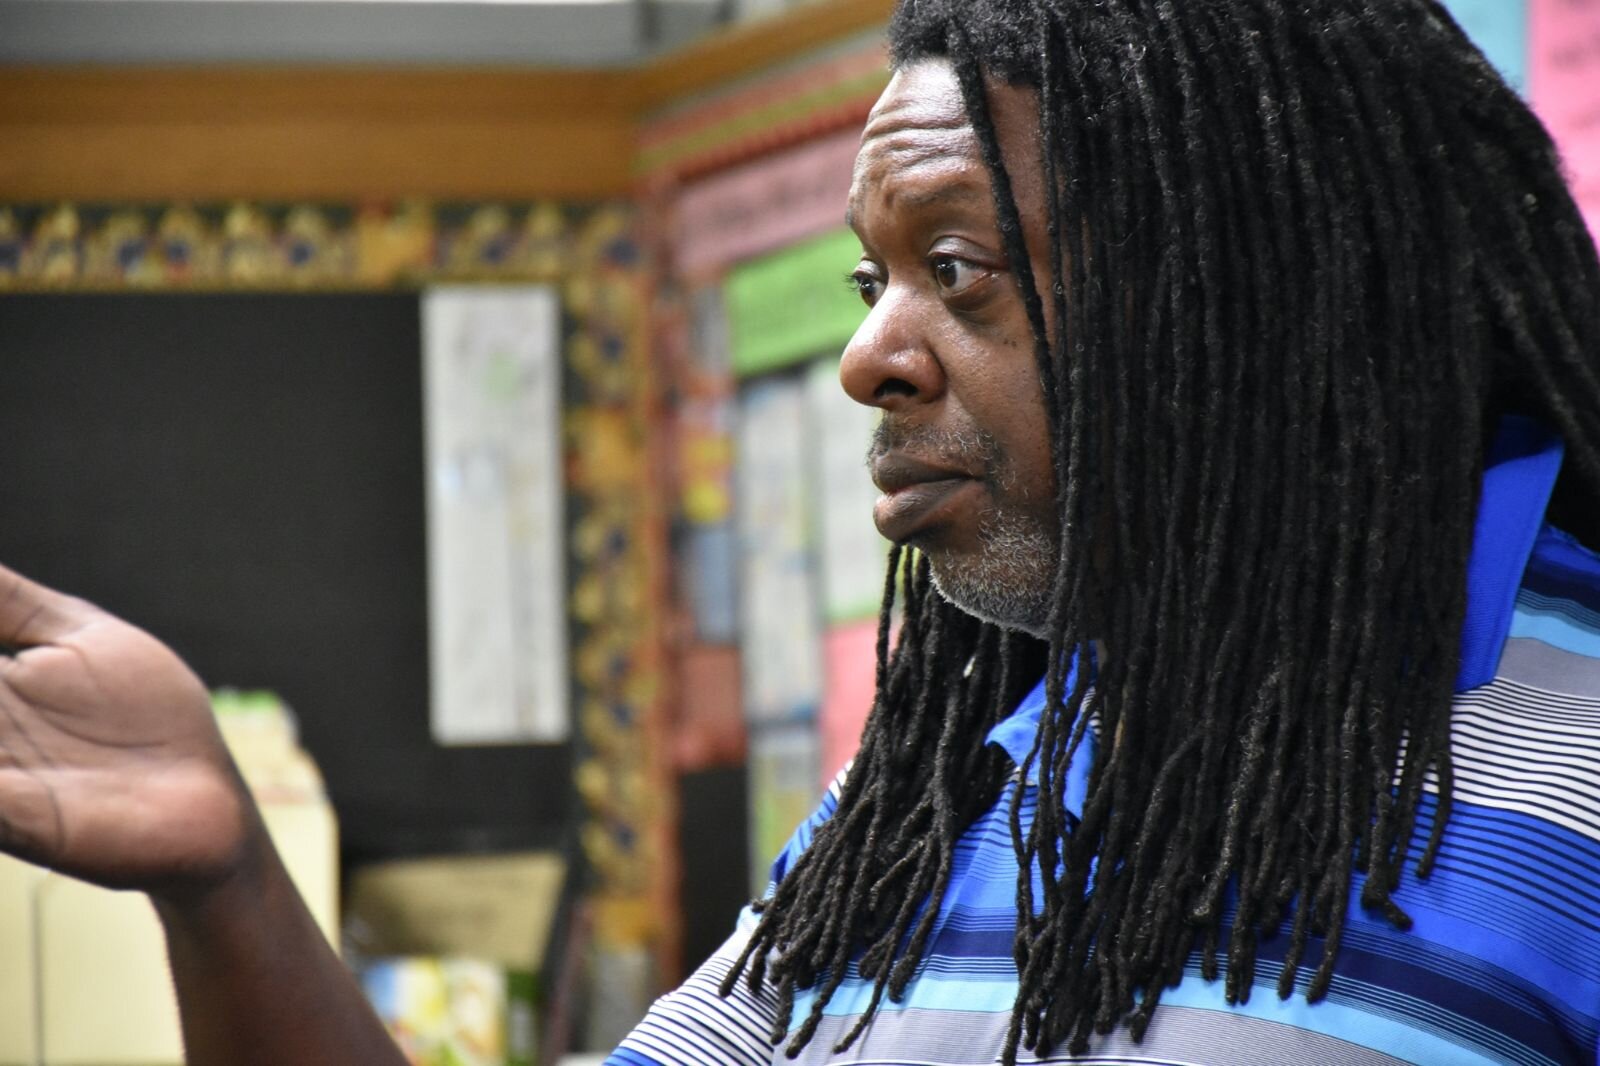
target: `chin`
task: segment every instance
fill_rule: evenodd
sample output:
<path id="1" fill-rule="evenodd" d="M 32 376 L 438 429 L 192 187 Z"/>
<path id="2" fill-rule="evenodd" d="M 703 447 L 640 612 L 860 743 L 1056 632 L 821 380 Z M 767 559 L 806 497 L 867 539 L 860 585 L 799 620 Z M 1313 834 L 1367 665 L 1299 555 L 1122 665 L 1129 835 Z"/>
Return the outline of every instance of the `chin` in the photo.
<path id="1" fill-rule="evenodd" d="M 1048 639 L 1049 596 L 1054 583 L 1053 575 L 1037 572 L 1042 568 L 1035 566 L 1027 567 L 1032 573 L 995 573 L 996 568 L 947 559 L 930 553 L 932 583 L 941 598 L 965 613 L 1006 630 L 1023 632 L 1040 639 Z M 1034 560 L 1049 557 L 1040 555 Z"/>

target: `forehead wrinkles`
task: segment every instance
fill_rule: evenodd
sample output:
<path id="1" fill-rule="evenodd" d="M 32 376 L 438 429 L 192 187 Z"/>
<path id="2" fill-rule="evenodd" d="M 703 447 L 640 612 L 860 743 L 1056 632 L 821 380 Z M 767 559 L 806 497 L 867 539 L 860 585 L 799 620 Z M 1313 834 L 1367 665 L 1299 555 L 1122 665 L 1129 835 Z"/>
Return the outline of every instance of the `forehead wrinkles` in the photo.
<path id="1" fill-rule="evenodd" d="M 897 109 L 874 118 L 865 131 L 853 174 L 852 207 L 869 191 L 875 191 L 890 203 L 916 188 L 924 174 L 937 186 L 935 199 L 950 199 L 965 194 L 967 182 L 955 176 L 963 169 L 982 166 L 975 136 L 963 113 L 954 115 Z M 929 121 L 936 116 L 940 121 Z"/>
<path id="2" fill-rule="evenodd" d="M 870 117 L 862 136 L 861 159 L 880 154 L 892 163 L 903 166 L 946 156 L 971 153 L 976 147 L 976 141 L 964 110 L 947 100 L 937 101 L 902 96 L 875 110 Z"/>

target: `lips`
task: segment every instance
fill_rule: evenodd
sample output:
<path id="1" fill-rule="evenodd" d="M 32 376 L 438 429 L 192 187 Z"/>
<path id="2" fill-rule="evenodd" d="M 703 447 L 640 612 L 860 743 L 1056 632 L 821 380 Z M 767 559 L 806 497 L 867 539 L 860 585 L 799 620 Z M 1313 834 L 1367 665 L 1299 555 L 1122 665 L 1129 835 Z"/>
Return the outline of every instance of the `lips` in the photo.
<path id="1" fill-rule="evenodd" d="M 877 457 L 872 464 L 872 478 L 882 492 L 874 507 L 874 521 L 883 537 L 898 543 L 910 541 L 946 520 L 963 495 L 981 489 L 981 483 L 969 474 L 926 463 L 902 454 L 891 453 Z"/>

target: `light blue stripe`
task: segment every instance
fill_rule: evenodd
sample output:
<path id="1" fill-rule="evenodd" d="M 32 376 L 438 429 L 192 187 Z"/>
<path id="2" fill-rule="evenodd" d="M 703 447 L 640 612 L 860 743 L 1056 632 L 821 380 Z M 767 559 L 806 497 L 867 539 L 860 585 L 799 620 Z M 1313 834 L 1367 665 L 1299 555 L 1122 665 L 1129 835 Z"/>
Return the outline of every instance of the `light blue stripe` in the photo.
<path id="1" fill-rule="evenodd" d="M 1017 982 L 1015 970 L 1012 966 L 1004 974 L 982 975 L 969 972 L 958 975 L 943 975 L 922 971 L 912 983 L 911 992 L 903 1002 L 891 1002 L 886 994 L 878 1009 L 879 1013 L 887 1014 L 910 1009 L 979 1013 L 1010 1012 L 1016 1000 Z M 871 999 L 872 985 L 862 980 L 847 980 L 823 1011 L 827 1016 L 857 1016 L 865 1011 Z M 808 1016 L 815 996 L 813 991 L 797 994 L 791 1030 Z"/>
<path id="2" fill-rule="evenodd" d="M 1163 1004 L 1234 1014 L 1326 1035 L 1429 1066 L 1482 1066 L 1505 1061 L 1433 1033 L 1417 1019 L 1401 1020 L 1374 1011 L 1370 1006 L 1349 1006 L 1329 999 L 1310 1005 L 1299 992 L 1286 1001 L 1278 999 L 1273 989 L 1257 984 L 1247 1004 L 1227 1005 L 1223 980 L 1207 983 L 1190 974 L 1179 987 L 1163 993 Z M 937 979 L 923 974 L 913 986 L 914 994 L 899 1005 L 886 1000 L 877 1008 L 882 1016 L 913 1008 L 955 1013 L 991 1014 L 1011 1011 L 1017 990 L 1014 976 L 1009 980 Z M 856 1017 L 864 1011 L 870 999 L 870 988 L 849 982 L 823 1013 L 831 1017 Z M 791 1032 L 810 1012 L 811 996 L 798 997 Z M 1382 993 L 1393 1001 L 1409 999 L 1386 989 Z"/>
<path id="3" fill-rule="evenodd" d="M 1562 650 L 1591 658 L 1600 658 L 1600 634 L 1586 629 L 1576 624 L 1566 615 L 1553 612 L 1533 611 L 1519 606 L 1513 617 L 1510 633 L 1510 637 L 1533 639 Z"/>
<path id="4" fill-rule="evenodd" d="M 1557 597 L 1547 596 L 1524 589 L 1519 593 L 1517 611 L 1534 616 L 1562 619 L 1571 625 L 1591 633 L 1600 633 L 1600 614 L 1572 601 Z"/>

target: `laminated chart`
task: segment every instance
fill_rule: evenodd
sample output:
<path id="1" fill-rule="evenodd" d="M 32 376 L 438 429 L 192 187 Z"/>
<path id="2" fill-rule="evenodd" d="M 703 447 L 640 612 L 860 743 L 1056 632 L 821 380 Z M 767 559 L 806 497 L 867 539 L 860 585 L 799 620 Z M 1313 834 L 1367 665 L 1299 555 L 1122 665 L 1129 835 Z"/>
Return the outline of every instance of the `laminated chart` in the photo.
<path id="1" fill-rule="evenodd" d="M 810 516 L 805 489 L 805 457 L 811 445 L 806 438 L 804 382 L 791 378 L 770 378 L 748 384 L 742 393 L 737 440 L 736 491 L 739 530 L 741 637 L 745 715 L 752 724 L 812 719 L 821 700 L 822 680 L 816 575 L 812 554 Z"/>
<path id="2" fill-rule="evenodd" d="M 548 287 L 462 287 L 431 288 L 422 300 L 431 703 L 431 729 L 442 744 L 559 742 L 568 735 L 561 419 L 560 306 L 556 291 Z"/>

